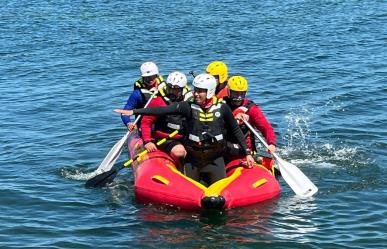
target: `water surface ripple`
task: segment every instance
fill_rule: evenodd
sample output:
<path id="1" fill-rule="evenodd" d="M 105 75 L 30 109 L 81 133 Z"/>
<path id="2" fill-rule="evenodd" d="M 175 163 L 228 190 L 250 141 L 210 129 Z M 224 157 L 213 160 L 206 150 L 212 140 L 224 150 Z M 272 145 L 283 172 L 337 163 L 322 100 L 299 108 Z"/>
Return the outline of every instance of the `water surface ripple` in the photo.
<path id="1" fill-rule="evenodd" d="M 0 124 L 0 204 L 0 248 L 278 248 L 384 248 L 386 244 L 386 208 L 387 92 L 386 82 L 387 74 L 387 1 L 344 1 L 287 1 L 186 1 L 178 4 L 174 1 L 72 1 L 8 0 L 2 2 L 0 9 Z M 223 59 L 229 66 L 230 73 L 246 75 L 250 85 L 248 96 L 259 104 L 275 128 L 278 139 L 278 154 L 296 165 L 321 189 L 315 197 L 308 199 L 297 198 L 282 179 L 281 184 L 283 192 L 278 199 L 248 207 L 228 210 L 221 213 L 184 211 L 165 207 L 144 206 L 136 203 L 133 193 L 133 177 L 130 170 L 122 171 L 111 186 L 101 189 L 87 189 L 83 186 L 88 174 L 97 167 L 108 151 L 125 132 L 119 117 L 111 109 L 123 106 L 139 74 L 138 67 L 146 60 L 156 60 L 164 76 L 173 70 L 202 72 L 209 61 Z M 119 164 L 127 158 L 122 155 Z"/>

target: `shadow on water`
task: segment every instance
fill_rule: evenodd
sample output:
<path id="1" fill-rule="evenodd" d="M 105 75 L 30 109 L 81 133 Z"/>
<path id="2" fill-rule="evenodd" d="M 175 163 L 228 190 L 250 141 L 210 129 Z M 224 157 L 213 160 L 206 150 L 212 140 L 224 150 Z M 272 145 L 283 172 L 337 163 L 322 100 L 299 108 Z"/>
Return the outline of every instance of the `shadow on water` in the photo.
<path id="1" fill-rule="evenodd" d="M 258 224 L 262 225 L 267 224 L 271 216 L 275 213 L 278 208 L 278 198 L 265 202 L 243 207 L 218 211 L 220 210 L 202 210 L 199 215 L 198 220 L 202 225 L 207 226 L 212 226 L 214 227 L 226 225 L 229 226 L 242 228 L 250 225 L 254 226 Z M 266 231 L 268 229 L 263 229 Z"/>

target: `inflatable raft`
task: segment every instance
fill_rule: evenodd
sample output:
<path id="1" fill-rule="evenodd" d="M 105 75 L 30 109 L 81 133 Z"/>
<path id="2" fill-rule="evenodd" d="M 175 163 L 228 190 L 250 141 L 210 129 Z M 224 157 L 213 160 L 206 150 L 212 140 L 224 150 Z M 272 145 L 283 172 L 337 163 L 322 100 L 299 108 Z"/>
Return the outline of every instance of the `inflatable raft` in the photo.
<path id="1" fill-rule="evenodd" d="M 148 203 L 175 206 L 184 209 L 218 209 L 239 207 L 249 205 L 271 199 L 280 195 L 280 186 L 270 170 L 263 166 L 258 164 L 254 167 L 250 169 L 242 167 L 240 160 L 235 160 L 231 162 L 226 166 L 227 172 L 227 177 L 214 183 L 207 187 L 187 177 L 177 170 L 174 161 L 166 153 L 159 151 L 155 151 L 138 158 L 132 164 L 134 175 L 134 188 L 136 199 L 139 203 L 150 204 Z M 135 158 L 139 153 L 144 150 L 143 143 L 137 132 L 131 132 L 128 138 L 128 150 L 130 158 Z"/>

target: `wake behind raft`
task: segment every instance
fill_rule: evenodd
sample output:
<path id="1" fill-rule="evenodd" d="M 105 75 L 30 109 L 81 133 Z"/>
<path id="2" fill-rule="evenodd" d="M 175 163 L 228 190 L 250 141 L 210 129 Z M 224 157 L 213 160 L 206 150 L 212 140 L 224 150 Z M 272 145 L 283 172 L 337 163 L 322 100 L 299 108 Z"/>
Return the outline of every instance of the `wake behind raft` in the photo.
<path id="1" fill-rule="evenodd" d="M 281 191 L 279 183 L 270 171 L 264 166 L 257 164 L 252 168 L 249 169 L 242 166 L 240 160 L 234 160 L 226 165 L 227 173 L 227 177 L 218 181 L 207 187 L 200 183 L 186 176 L 176 169 L 174 161 L 165 153 L 159 150 L 154 152 L 148 153 L 134 161 L 132 165 L 134 176 L 134 188 L 136 200 L 140 203 L 149 204 L 171 205 L 185 209 L 226 209 L 250 205 L 277 197 Z M 136 131 L 131 131 L 128 137 L 128 150 L 130 158 L 135 158 L 138 153 L 143 150 L 143 141 Z"/>

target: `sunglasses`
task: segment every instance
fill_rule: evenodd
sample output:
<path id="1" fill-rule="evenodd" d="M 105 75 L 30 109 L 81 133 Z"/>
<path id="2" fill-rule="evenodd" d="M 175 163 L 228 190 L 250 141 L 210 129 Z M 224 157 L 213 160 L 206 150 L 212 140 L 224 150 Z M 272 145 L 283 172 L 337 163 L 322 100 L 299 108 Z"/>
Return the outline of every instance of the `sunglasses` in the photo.
<path id="1" fill-rule="evenodd" d="M 234 91 L 231 90 L 229 94 L 229 98 L 234 101 L 241 101 L 245 98 L 246 94 L 245 90 L 244 92 Z"/>

